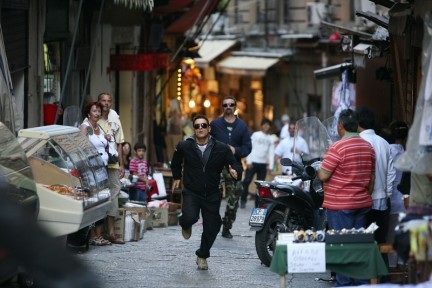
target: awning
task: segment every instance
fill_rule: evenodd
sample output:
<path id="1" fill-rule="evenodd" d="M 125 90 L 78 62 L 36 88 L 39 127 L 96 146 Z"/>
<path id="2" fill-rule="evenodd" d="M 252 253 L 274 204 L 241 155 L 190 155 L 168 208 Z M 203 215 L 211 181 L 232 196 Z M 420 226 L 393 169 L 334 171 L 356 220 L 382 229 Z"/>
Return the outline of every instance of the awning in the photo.
<path id="1" fill-rule="evenodd" d="M 369 11 L 356 11 L 356 16 L 360 16 L 365 18 L 386 29 L 388 29 L 389 21 L 389 19 L 388 18 Z"/>
<path id="2" fill-rule="evenodd" d="M 267 69 L 279 62 L 280 58 L 269 58 L 259 57 L 237 56 L 230 56 L 217 64 L 217 71 L 222 73 L 229 74 L 239 75 L 260 76 L 260 77 L 265 76 Z"/>
<path id="3" fill-rule="evenodd" d="M 210 62 L 235 45 L 239 41 L 235 40 L 206 40 L 198 44 L 201 46 L 198 52 L 201 57 L 194 59 L 197 67 L 204 68 L 208 66 Z"/>
<path id="4" fill-rule="evenodd" d="M 169 34 L 172 33 L 184 33 L 191 28 L 195 24 L 200 24 L 204 19 L 207 15 L 211 13 L 218 2 L 218 0 L 201 0 L 196 4 L 188 11 L 182 15 L 176 20 L 167 28 L 165 32 Z"/>
<path id="5" fill-rule="evenodd" d="M 342 34 L 346 34 L 358 36 L 358 37 L 368 39 L 372 39 L 373 34 L 368 33 L 360 31 L 359 31 L 345 27 L 328 22 L 325 21 L 321 21 L 321 26 L 324 26 L 329 27 L 333 29 L 335 29 Z"/>

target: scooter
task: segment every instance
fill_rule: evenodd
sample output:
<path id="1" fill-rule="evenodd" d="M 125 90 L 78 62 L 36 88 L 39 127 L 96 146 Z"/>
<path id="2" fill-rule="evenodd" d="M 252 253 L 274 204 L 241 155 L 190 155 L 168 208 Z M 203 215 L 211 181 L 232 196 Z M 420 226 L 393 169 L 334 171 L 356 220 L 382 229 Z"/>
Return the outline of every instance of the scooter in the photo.
<path id="1" fill-rule="evenodd" d="M 326 211 L 321 206 L 324 198 L 322 184 L 316 177 L 316 171 L 320 167 L 323 156 L 332 142 L 328 132 L 326 128 L 317 117 L 307 117 L 296 122 L 295 138 L 293 152 L 300 141 L 300 137 L 306 141 L 309 149 L 309 154 L 294 155 L 294 159 L 281 159 L 281 165 L 292 167 L 293 174 L 277 176 L 272 182 L 262 181 L 255 181 L 257 188 L 256 192 L 257 206 L 252 211 L 249 223 L 251 230 L 256 231 L 255 244 L 258 256 L 264 266 L 270 266 L 279 233 L 303 229 L 323 230 L 326 226 Z"/>

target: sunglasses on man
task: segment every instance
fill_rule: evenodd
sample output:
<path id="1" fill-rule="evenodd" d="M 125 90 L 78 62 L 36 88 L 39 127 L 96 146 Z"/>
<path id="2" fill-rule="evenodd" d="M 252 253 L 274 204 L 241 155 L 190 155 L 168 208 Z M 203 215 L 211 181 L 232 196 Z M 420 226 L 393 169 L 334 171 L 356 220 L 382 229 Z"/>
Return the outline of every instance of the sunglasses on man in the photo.
<path id="1" fill-rule="evenodd" d="M 206 123 L 202 123 L 198 124 L 194 124 L 193 126 L 195 130 L 197 130 L 201 128 L 205 129 L 208 128 L 209 125 Z"/>
<path id="2" fill-rule="evenodd" d="M 237 105 L 234 103 L 225 103 L 221 105 L 225 108 L 228 107 L 234 107 Z"/>

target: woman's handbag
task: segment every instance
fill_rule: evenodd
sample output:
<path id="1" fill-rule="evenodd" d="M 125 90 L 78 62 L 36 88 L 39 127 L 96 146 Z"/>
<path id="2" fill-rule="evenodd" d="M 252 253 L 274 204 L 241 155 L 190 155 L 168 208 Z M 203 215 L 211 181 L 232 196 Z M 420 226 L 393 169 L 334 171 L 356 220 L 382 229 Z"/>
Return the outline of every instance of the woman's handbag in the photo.
<path id="1" fill-rule="evenodd" d="M 106 151 L 108 155 L 108 164 L 117 164 L 119 161 L 118 154 L 116 153 L 117 151 L 111 146 L 116 144 L 114 143 L 116 142 L 109 142 L 108 140 L 108 144 L 105 148 Z"/>
<path id="2" fill-rule="evenodd" d="M 119 162 L 118 160 L 119 160 L 118 156 L 114 155 L 110 154 L 112 153 L 107 152 L 108 154 L 108 164 L 115 164 Z"/>
<path id="3" fill-rule="evenodd" d="M 107 145 L 105 146 L 105 150 L 108 155 L 108 164 L 115 164 L 119 163 L 118 153 L 117 150 L 117 146 L 115 141 L 108 141 Z M 100 129 L 104 132 L 104 135 L 108 134 L 107 133 L 99 124 Z M 113 139 L 113 136 L 112 137 Z"/>

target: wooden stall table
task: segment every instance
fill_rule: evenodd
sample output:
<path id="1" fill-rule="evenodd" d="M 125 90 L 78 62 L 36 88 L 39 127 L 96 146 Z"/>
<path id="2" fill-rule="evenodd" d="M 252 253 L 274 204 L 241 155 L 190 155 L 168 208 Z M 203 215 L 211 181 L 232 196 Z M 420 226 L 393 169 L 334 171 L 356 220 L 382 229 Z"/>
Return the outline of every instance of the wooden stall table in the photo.
<path id="1" fill-rule="evenodd" d="M 388 270 L 375 242 L 373 243 L 360 243 L 338 244 L 326 244 L 325 251 L 326 269 L 352 278 L 361 279 L 371 279 L 372 284 L 377 283 L 376 279 L 382 276 L 388 275 Z M 270 270 L 280 276 L 280 286 L 285 288 L 285 274 L 287 274 L 287 245 L 277 245 L 271 263 Z"/>

